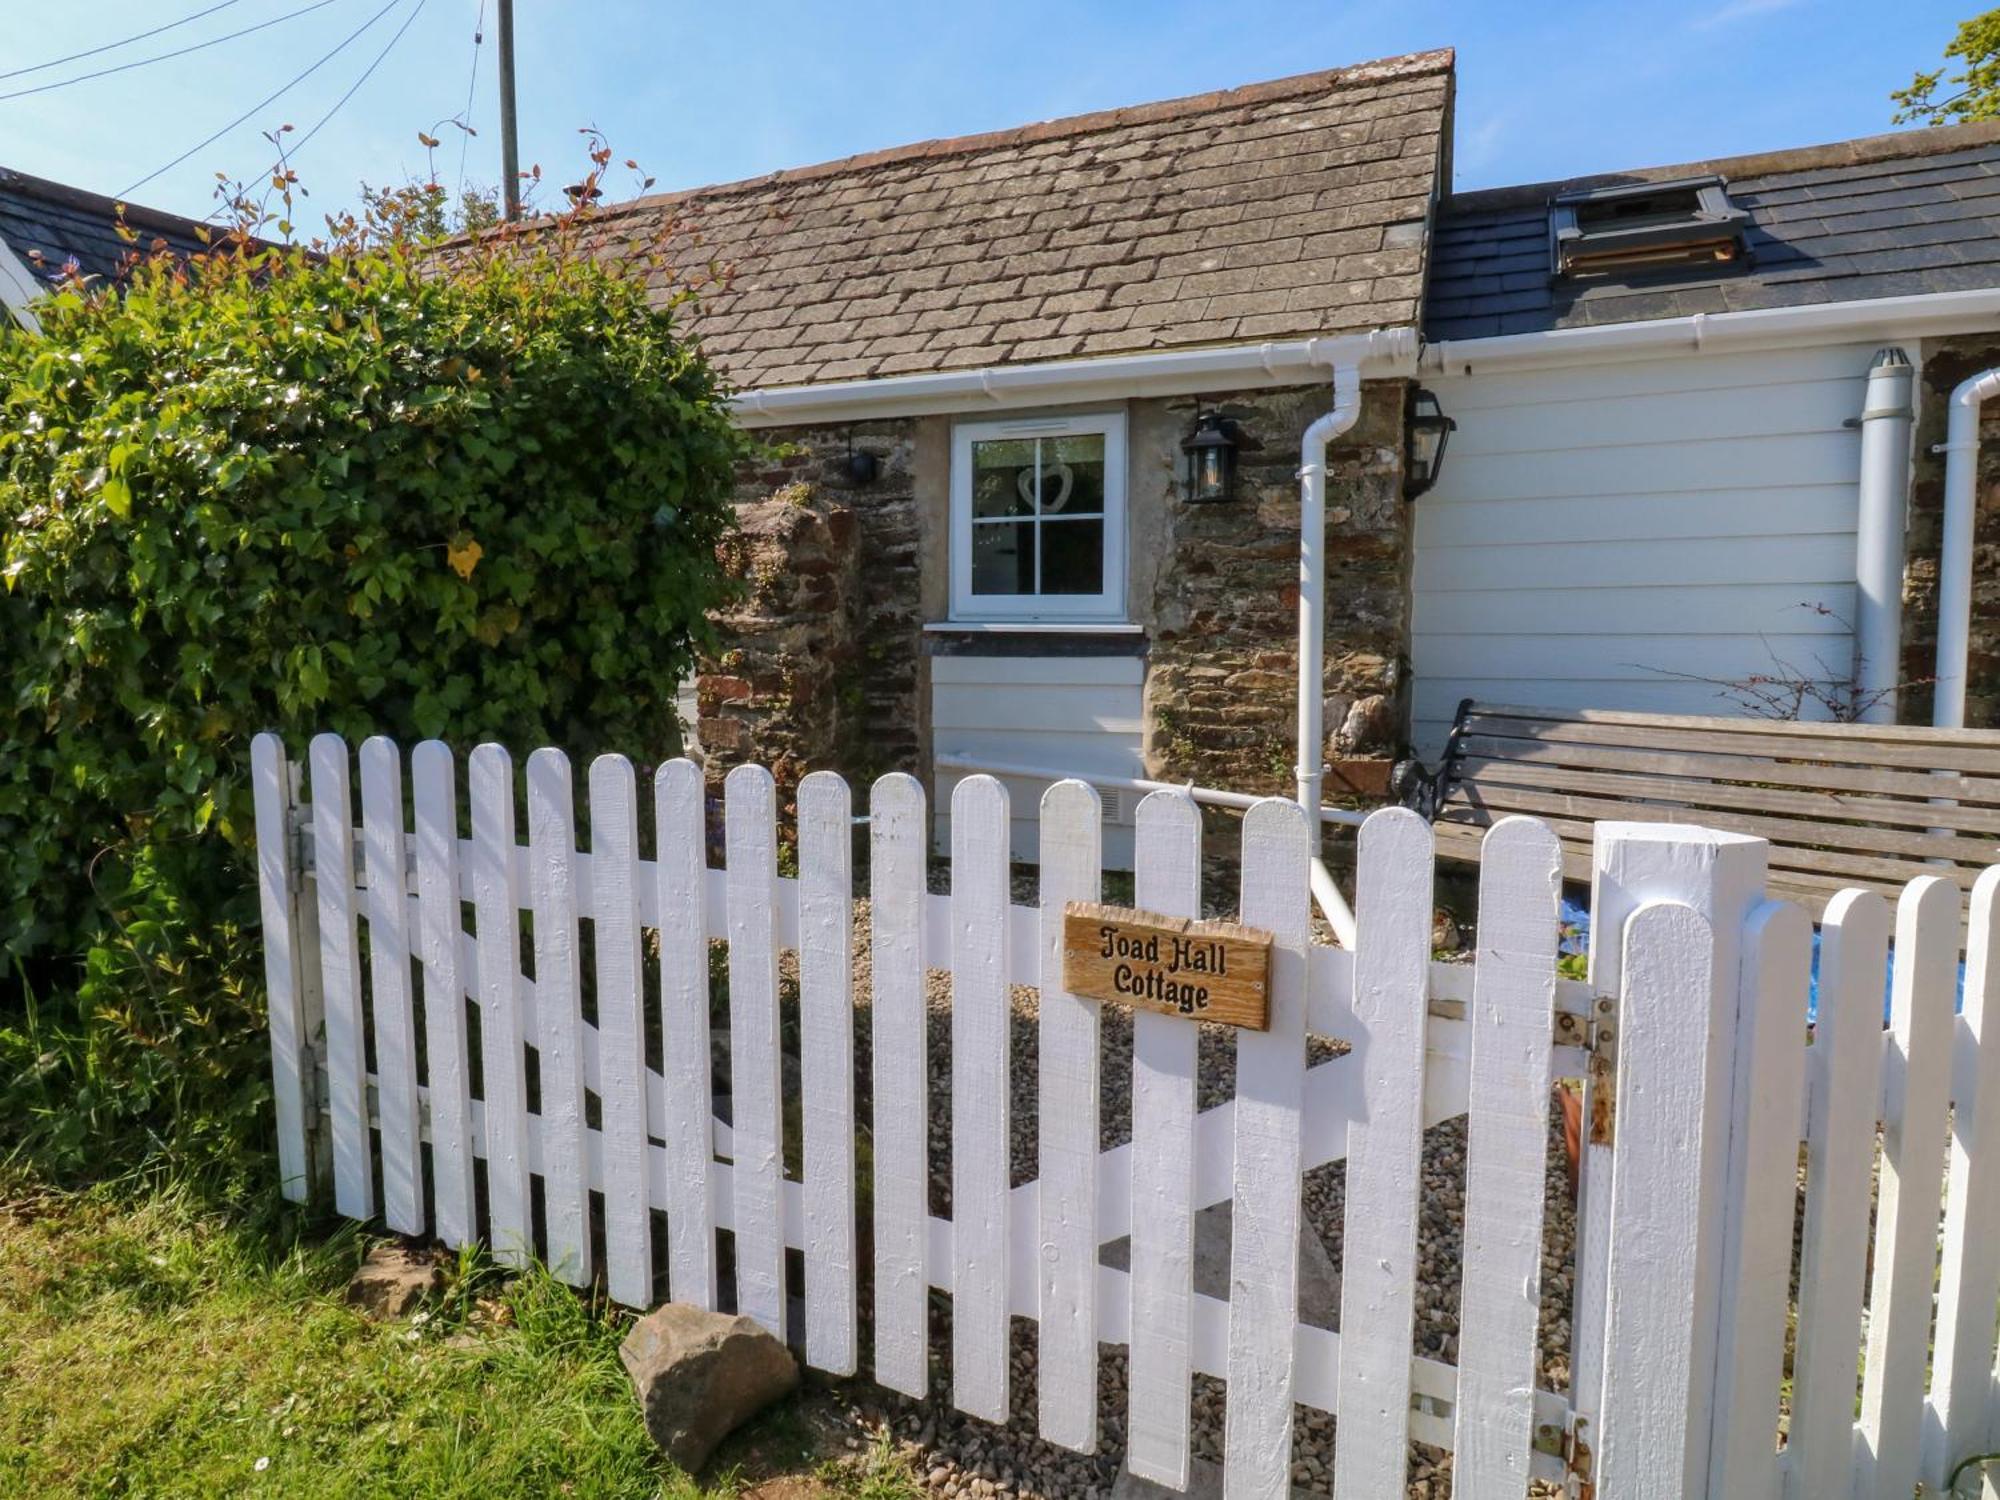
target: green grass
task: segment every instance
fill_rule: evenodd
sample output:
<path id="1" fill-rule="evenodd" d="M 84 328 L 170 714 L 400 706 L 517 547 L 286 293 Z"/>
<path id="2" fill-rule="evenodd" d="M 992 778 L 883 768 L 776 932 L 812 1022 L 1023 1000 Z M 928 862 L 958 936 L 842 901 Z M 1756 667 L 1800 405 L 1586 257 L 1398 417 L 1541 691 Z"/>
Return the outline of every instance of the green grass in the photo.
<path id="1" fill-rule="evenodd" d="M 341 1291 L 367 1246 L 351 1227 L 316 1236 L 277 1208 L 217 1209 L 186 1188 L 119 1186 L 65 1194 L 17 1174 L 0 1179 L 0 1496 L 294 1496 L 667 1497 L 728 1496 L 775 1469 L 807 1482 L 786 1491 L 897 1500 L 914 1492 L 907 1473 L 886 1448 L 844 1465 L 821 1461 L 798 1403 L 783 1407 L 729 1443 L 703 1485 L 672 1469 L 650 1444 L 616 1352 L 627 1319 L 536 1270 L 507 1280 L 469 1256 L 443 1304 L 415 1322 L 374 1325 L 345 1306 Z"/>

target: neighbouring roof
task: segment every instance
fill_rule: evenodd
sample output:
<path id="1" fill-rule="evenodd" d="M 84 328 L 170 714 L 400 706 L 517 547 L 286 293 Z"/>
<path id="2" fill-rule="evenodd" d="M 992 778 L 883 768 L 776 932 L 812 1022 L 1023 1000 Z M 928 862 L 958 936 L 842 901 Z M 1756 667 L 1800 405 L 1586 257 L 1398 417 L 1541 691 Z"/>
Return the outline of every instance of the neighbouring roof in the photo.
<path id="1" fill-rule="evenodd" d="M 1432 340 L 1462 339 L 1719 312 L 1868 299 L 2000 286 L 2000 121 L 1926 128 L 1817 147 L 1452 196 L 1441 205 L 1433 238 L 1424 334 Z M 1570 282 L 1550 276 L 1548 202 L 1557 192 L 1712 174 L 1726 178 L 1731 202 L 1750 211 L 1746 262 L 1712 271 L 1664 270 Z"/>
<path id="2" fill-rule="evenodd" d="M 1326 334 L 1416 323 L 1422 298 L 1428 216 L 1444 158 L 1452 91 L 1452 53 L 1440 50 L 1187 98 L 893 150 L 603 209 L 604 227 L 684 267 L 714 261 L 734 267 L 734 279 L 703 292 L 691 319 L 707 350 L 739 388 L 774 387 L 1002 364 Z"/>
<path id="3" fill-rule="evenodd" d="M 125 206 L 124 223 L 137 237 L 128 241 L 119 234 L 118 200 L 0 167 L 0 239 L 24 261 L 39 281 L 60 279 L 70 261 L 85 275 L 112 278 L 133 254 L 147 252 L 162 244 L 180 254 L 196 254 L 208 248 L 200 233 L 208 227 L 178 215 L 134 205 Z"/>

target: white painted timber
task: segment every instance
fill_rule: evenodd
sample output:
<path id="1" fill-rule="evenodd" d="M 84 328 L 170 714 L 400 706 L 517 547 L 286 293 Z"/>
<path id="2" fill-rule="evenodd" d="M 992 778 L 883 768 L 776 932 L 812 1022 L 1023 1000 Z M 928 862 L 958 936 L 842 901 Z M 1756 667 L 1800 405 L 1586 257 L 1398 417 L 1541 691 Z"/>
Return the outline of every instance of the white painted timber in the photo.
<path id="1" fill-rule="evenodd" d="M 331 1113 L 336 1210 L 347 1217 L 366 1219 L 374 1217 L 375 1197 L 366 1090 L 366 1042 L 353 867 L 354 841 L 348 748 L 339 735 L 321 733 L 312 740 L 310 750 L 315 869 L 323 875 L 316 881 Z"/>
<path id="2" fill-rule="evenodd" d="M 1811 924 L 1799 906 L 1768 901 L 1753 911 L 1746 926 L 1739 979 L 1739 1008 L 1733 1046 L 1732 1113 L 1714 1401 L 1717 1418 L 1711 1438 L 1709 1494 L 1745 1500 L 1773 1500 L 1778 1492 L 1777 1433 L 1788 1307 L 1802 1099 Z"/>
<path id="3" fill-rule="evenodd" d="M 1854 1467 L 1854 1421 L 1881 1062 L 1882 985 L 1890 930 L 1889 907 L 1876 892 L 1848 891 L 1837 894 L 1823 913 L 1818 1013 L 1807 1061 L 1809 1107 L 1806 1132 L 1807 1172 L 1791 1423 L 1781 1469 L 1786 1500 L 1809 1500 L 1847 1492 Z"/>
<path id="4" fill-rule="evenodd" d="M 1042 797 L 1040 851 L 1041 948 L 1038 1056 L 1039 1288 L 1037 1383 L 1041 1437 L 1079 1452 L 1093 1452 L 1097 1441 L 1097 1336 L 1099 1115 L 1101 1092 L 1098 1004 L 1069 994 L 1063 986 L 1064 910 L 1069 901 L 1097 901 L 1101 895 L 1101 813 L 1097 791 L 1084 782 L 1068 780 L 1053 784 Z"/>
<path id="5" fill-rule="evenodd" d="M 1291 801 L 1270 798 L 1250 809 L 1242 819 L 1242 922 L 1273 933 L 1266 1030 L 1237 1033 L 1229 1341 L 1224 1469 L 1226 1490 L 1233 1496 L 1287 1500 L 1291 1487 L 1291 1442 L 1295 1391 L 1294 1328 L 1297 1322 L 1307 995 L 1306 954 L 1310 939 L 1310 830 L 1304 810 Z"/>
<path id="6" fill-rule="evenodd" d="M 910 1396 L 928 1394 L 928 1290 L 934 1275 L 928 1263 L 928 1058 L 924 947 L 928 835 L 925 796 L 921 783 L 903 772 L 880 778 L 871 789 L 870 858 L 875 1295 L 874 1344 L 876 1381 Z"/>
<path id="7" fill-rule="evenodd" d="M 1712 1278 L 1700 1216 L 1687 1207 L 1709 1202 L 1707 1161 L 1717 1154 L 1707 1137 L 1708 1121 L 1717 1117 L 1704 1095 L 1728 1092 L 1728 1070 L 1687 1065 L 1710 1054 L 1714 1023 L 1714 933 L 1698 913 L 1681 904 L 1645 903 L 1622 924 L 1621 941 L 1598 945 L 1621 948 L 1624 985 L 1617 1077 L 1619 1107 L 1610 1193 L 1618 1233 L 1611 1243 L 1609 1298 L 1603 1321 L 1604 1395 L 1595 1453 L 1598 1493 L 1621 1500 L 1701 1500 L 1706 1493 L 1706 1412 L 1713 1344 L 1691 1312 Z"/>
<path id="8" fill-rule="evenodd" d="M 1995 1305 L 2000 1302 L 2000 1172 L 1993 1164 L 2000 1159 L 2000 1041 L 1993 1036 L 2000 1017 L 2000 867 L 1980 875 L 1971 893 L 1963 1004 L 1956 1040 L 1951 1137 L 1930 1404 L 1925 1428 L 1924 1478 L 1940 1491 L 1951 1468 L 1970 1453 L 1993 1446 L 1977 1436 L 1994 1391 Z"/>
<path id="9" fill-rule="evenodd" d="M 1831 343 L 1821 348 L 1730 352 L 1585 370 L 1541 369 L 1430 376 L 1442 406 L 1458 423 L 1440 480 L 1417 504 L 1413 585 L 1414 740 L 1421 755 L 1437 753 L 1457 702 L 1466 697 L 1573 707 L 1720 713 L 1734 711 L 1709 681 L 1774 671 L 1774 653 L 1809 675 L 1845 679 L 1851 659 L 1859 437 L 1846 423 L 1860 412 L 1873 344 Z"/>
<path id="10" fill-rule="evenodd" d="M 427 1226 L 424 1198 L 417 1045 L 410 984 L 411 968 L 401 758 L 395 743 L 376 735 L 362 743 L 360 762 L 371 998 L 377 1066 L 384 1218 L 389 1228 L 404 1235 L 420 1235 Z"/>
<path id="11" fill-rule="evenodd" d="M 548 1264 L 557 1275 L 574 1285 L 587 1284 L 592 1274 L 589 1198 L 584 1161 L 585 1084 L 582 1059 L 581 964 L 574 872 L 576 863 L 573 779 L 567 754 L 544 747 L 531 753 L 526 766 L 536 1026 L 533 1036 L 539 1065 L 539 1115 L 544 1171 L 544 1197 Z"/>
<path id="12" fill-rule="evenodd" d="M 951 917 L 952 1205 L 953 1404 L 993 1423 L 1007 1421 L 1009 1401 L 1010 1161 L 1010 977 L 1004 938 L 1009 905 L 1008 798 L 1004 788 L 988 775 L 963 779 L 953 793 Z"/>
<path id="13" fill-rule="evenodd" d="M 713 1172 L 711 1042 L 708 943 L 718 920 L 726 918 L 726 900 L 708 911 L 706 796 L 702 770 L 687 759 L 676 759 L 659 766 L 654 777 L 656 843 L 655 896 L 660 945 L 661 1021 L 664 1077 L 661 1133 L 670 1167 L 664 1191 L 655 1199 L 667 1214 L 669 1292 L 674 1299 L 714 1307 L 718 1284 L 711 1177 Z"/>
<path id="14" fill-rule="evenodd" d="M 745 764 L 730 771 L 725 781 L 725 816 L 732 1129 L 732 1207 L 739 1309 L 778 1338 L 786 1336 L 787 1297 L 785 1267 L 782 1071 L 774 901 L 776 873 L 775 783 L 767 769 Z"/>
<path id="15" fill-rule="evenodd" d="M 1957 957 L 1963 928 L 1957 887 L 1942 877 L 1923 876 L 1907 885 L 1897 905 L 1890 1033 L 1883 1071 L 1884 1090 L 1874 1263 L 1859 1422 L 1862 1495 L 1899 1497 L 1916 1489 L 1938 1249 L 1939 1214 L 1951 1080 Z"/>
<path id="16" fill-rule="evenodd" d="M 1187 1488 L 1190 1434 L 1195 1132 L 1198 1030 L 1182 1018 L 1140 1010 L 1132 1016 L 1132 1091 L 1130 1336 L 1127 1467 L 1135 1474 L 1177 1490 Z M 1135 900 L 1140 908 L 1169 917 L 1200 915 L 1201 829 L 1199 809 L 1178 792 L 1153 792 L 1142 801 L 1137 812 Z"/>
<path id="17" fill-rule="evenodd" d="M 1143 779 L 1143 659 L 1137 656 L 938 656 L 931 658 L 933 752 L 1011 765 L 1045 766 L 1085 778 L 1096 774 Z M 1034 813 L 1050 782 L 1005 777 L 1014 816 L 1010 824 L 1010 856 L 1025 863 L 1038 861 L 1039 822 Z M 1104 859 L 1112 869 L 1132 868 L 1131 798 L 1105 800 Z M 962 772 L 938 771 L 939 813 L 935 847 L 941 852 L 950 848 L 949 798 Z"/>
<path id="18" fill-rule="evenodd" d="M 1557 837 L 1538 820 L 1509 816 L 1498 821 L 1482 840 L 1474 995 L 1468 1014 L 1471 1056 L 1467 1119 L 1466 1184 L 1453 1487 L 1456 1500 L 1514 1500 L 1525 1492 L 1531 1468 L 1542 1245 L 1542 1184 L 1553 1068 L 1552 1039 L 1562 855 Z"/>
<path id="19" fill-rule="evenodd" d="M 1408 1354 L 1414 1331 L 1425 1029 L 1432 924 L 1433 848 L 1429 824 L 1409 809 L 1392 808 L 1371 815 L 1358 836 L 1354 1016 L 1360 1032 L 1352 1039 L 1362 1075 L 1362 1109 L 1348 1124 L 1341 1300 L 1342 1359 L 1339 1376 L 1339 1437 L 1335 1450 L 1334 1489 L 1342 1495 L 1397 1495 L 1404 1490 L 1408 1453 L 1410 1381 Z"/>
<path id="20" fill-rule="evenodd" d="M 650 1204 L 647 1180 L 647 1044 L 639 890 L 637 789 L 633 766 L 623 755 L 603 754 L 591 761 L 588 778 L 598 1066 L 596 1074 L 602 1124 L 605 1270 L 610 1296 L 629 1306 L 647 1306 L 654 1298 Z M 708 1120 L 705 1090 L 696 1100 L 702 1127 Z M 706 1155 L 704 1139 L 695 1148 L 701 1161 Z"/>
<path id="21" fill-rule="evenodd" d="M 502 746 L 489 743 L 474 748 L 468 764 L 473 849 L 468 862 L 476 927 L 482 1067 L 482 1107 L 491 1241 L 496 1259 L 506 1265 L 525 1266 L 533 1256 L 525 1051 L 529 1010 L 523 999 L 519 916 L 523 903 L 516 836 L 515 787 L 511 756 Z"/>
<path id="22" fill-rule="evenodd" d="M 305 946 L 300 928 L 300 903 L 292 899 L 296 874 L 291 833 L 293 809 L 292 772 L 280 737 L 262 732 L 251 742 L 259 891 L 281 1189 L 287 1200 L 306 1201 L 318 1179 L 311 1145 L 319 1130 L 318 1112 L 310 1107 L 314 1076 L 312 1044 L 321 1019 L 307 1017 L 303 1003 L 301 967 L 318 967 L 319 946 Z"/>
<path id="23" fill-rule="evenodd" d="M 831 771 L 807 775 L 798 786 L 799 930 L 805 1256 L 806 1353 L 809 1364 L 837 1375 L 850 1375 L 858 1368 L 855 1214 L 855 1108 L 852 981 L 852 807 L 847 783 Z"/>
<path id="24" fill-rule="evenodd" d="M 437 1235 L 447 1246 L 460 1247 L 479 1238 L 470 1109 L 467 998 L 476 988 L 471 971 L 459 962 L 465 945 L 461 907 L 460 848 L 455 762 L 448 745 L 434 740 L 421 742 L 412 752 L 411 769 L 418 922 L 417 949 L 421 965 L 425 1024 L 426 1080 Z"/>

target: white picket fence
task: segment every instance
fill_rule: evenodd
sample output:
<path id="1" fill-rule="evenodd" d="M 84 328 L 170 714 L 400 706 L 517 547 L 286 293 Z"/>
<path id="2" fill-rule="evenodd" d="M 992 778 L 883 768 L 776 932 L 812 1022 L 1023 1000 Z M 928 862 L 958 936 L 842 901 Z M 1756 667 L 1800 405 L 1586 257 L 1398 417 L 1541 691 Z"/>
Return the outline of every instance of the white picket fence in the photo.
<path id="1" fill-rule="evenodd" d="M 467 837 L 451 750 L 427 741 L 409 757 L 380 737 L 360 747 L 358 826 L 349 747 L 322 734 L 302 770 L 265 734 L 253 759 L 282 1174 L 295 1198 L 330 1184 L 339 1213 L 520 1261 L 531 1255 L 631 1306 L 724 1300 L 801 1347 L 810 1365 L 923 1396 L 930 1376 L 929 1289 L 951 1294 L 951 1401 L 993 1422 L 1008 1418 L 1010 1318 L 1036 1320 L 1039 1432 L 1083 1452 L 1097 1445 L 1099 1345 L 1129 1346 L 1128 1468 L 1175 1488 L 1189 1482 L 1191 1376 L 1227 1381 L 1226 1486 L 1232 1497 L 1287 1494 L 1294 1402 L 1338 1415 L 1335 1493 L 1358 1500 L 1401 1496 L 1411 1439 L 1453 1451 L 1458 1500 L 1521 1497 L 1534 1477 L 1613 1499 L 1906 1497 L 2000 1435 L 1994 1364 L 2000 1249 L 2000 1042 L 1983 1046 L 2000 870 L 1973 891 L 1963 1016 L 1952 1015 L 1964 913 L 1948 881 L 1917 880 L 1897 906 L 1894 1026 L 1879 1028 L 1890 911 L 1877 896 L 1847 892 L 1826 913 L 1818 1033 L 1804 1024 L 1810 930 L 1797 908 L 1763 901 L 1763 841 L 1669 825 L 1599 827 L 1591 982 L 1557 979 L 1558 845 L 1542 824 L 1509 817 L 1486 839 L 1474 966 L 1433 963 L 1431 834 L 1412 812 L 1377 812 L 1360 833 L 1356 951 L 1311 942 L 1305 819 L 1276 799 L 1243 818 L 1241 919 L 1276 934 L 1268 1032 L 1237 1035 L 1235 1100 L 1198 1112 L 1196 1027 L 1175 1017 L 1133 1018 L 1132 1143 L 1101 1152 L 1099 1010 L 1060 986 L 1063 905 L 1100 896 L 1100 806 L 1088 785 L 1061 782 L 1041 802 L 1040 906 L 1011 903 L 1007 791 L 979 775 L 954 790 L 950 895 L 928 892 L 926 796 L 908 775 L 878 780 L 868 806 L 872 992 L 872 1346 L 864 1351 L 858 1258 L 851 790 L 826 772 L 798 787 L 797 879 L 779 877 L 775 786 L 759 767 L 727 777 L 724 870 L 707 869 L 704 781 L 686 760 L 658 768 L 650 806 L 656 858 L 640 859 L 640 791 L 628 760 L 603 755 L 588 768 L 589 852 L 579 852 L 569 760 L 545 748 L 526 762 L 526 844 L 516 836 L 516 769 L 498 745 L 470 754 Z M 1546 1131 L 1553 1078 L 1588 1078 L 1571 1392 L 1536 1389 Z M 1468 1116 L 1459 1365 L 1413 1356 L 1423 1130 Z M 1165 915 L 1199 914 L 1201 819 L 1179 794 L 1153 793 L 1137 812 L 1137 903 Z M 1340 1333 L 1296 1320 L 1301 1174 L 1345 1159 Z M 928 1213 L 926 974 L 951 971 L 951 1219 Z M 1039 985 L 1039 1180 L 1010 1184 L 1009 985 Z M 1194 1214 L 1233 1199 L 1229 1300 L 1193 1289 Z M 709 942 L 727 941 L 730 1124 L 713 1116 Z M 1800 1142 L 1808 1157 L 1789 1440 L 1779 1427 Z M 800 1086 L 784 1085 L 778 976 L 781 950 L 799 953 Z M 803 1252 L 803 1330 L 788 1328 L 787 1248 Z M 1872 1283 L 1866 1281 L 1876 1121 L 1884 1127 Z M 786 1112 L 802 1123 L 802 1181 L 785 1172 Z M 1308 1033 L 1347 1041 L 1347 1054 L 1308 1066 Z M 1101 1245 L 1130 1235 L 1130 1271 L 1100 1264 Z"/>

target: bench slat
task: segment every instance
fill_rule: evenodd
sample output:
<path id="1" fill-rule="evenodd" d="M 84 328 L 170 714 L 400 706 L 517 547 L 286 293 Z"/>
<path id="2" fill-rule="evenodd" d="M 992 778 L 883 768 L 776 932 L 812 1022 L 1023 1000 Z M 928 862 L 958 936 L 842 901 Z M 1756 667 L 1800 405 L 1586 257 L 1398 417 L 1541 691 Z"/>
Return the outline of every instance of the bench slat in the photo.
<path id="1" fill-rule="evenodd" d="M 1497 715 L 1475 708 L 1463 719 L 1464 732 L 1488 737 L 1654 750 L 1677 750 L 1708 756 L 1757 756 L 1822 765 L 1851 765 L 1992 774 L 2000 773 L 2000 749 L 1977 749 L 1960 744 L 1947 745 L 1920 738 L 1908 742 L 1771 732 L 1771 721 L 1750 721 L 1760 728 L 1724 734 L 1704 728 L 1680 728 L 1664 715 L 1655 726 L 1609 724 L 1545 717 Z"/>
<path id="2" fill-rule="evenodd" d="M 1589 709 L 1561 709 L 1473 702 L 1467 712 L 1485 717 L 1634 727 L 1643 731 L 1663 725 L 1725 735 L 1741 734 L 1770 735 L 1832 741 L 1875 741 L 1895 745 L 1926 743 L 1994 750 L 1994 731 L 1974 728 L 1942 728 L 1934 726 L 1769 719 L 1747 715 L 1666 715 L 1636 711 Z"/>

